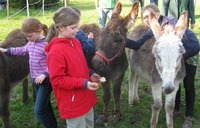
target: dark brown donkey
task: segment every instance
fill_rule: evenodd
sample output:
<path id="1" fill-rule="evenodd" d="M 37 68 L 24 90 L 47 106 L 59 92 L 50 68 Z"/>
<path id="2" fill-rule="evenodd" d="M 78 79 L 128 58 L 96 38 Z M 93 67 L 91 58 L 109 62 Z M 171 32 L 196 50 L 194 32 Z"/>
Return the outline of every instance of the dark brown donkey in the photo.
<path id="1" fill-rule="evenodd" d="M 10 128 L 9 113 L 9 104 L 10 90 L 21 81 L 24 80 L 23 85 L 24 92 L 23 93 L 23 100 L 21 101 L 26 101 L 28 98 L 28 83 L 27 79 L 25 79 L 29 73 L 29 66 L 28 59 L 28 55 L 24 56 L 17 56 L 9 55 L 5 53 L 0 53 L 0 116 L 3 120 L 4 126 L 6 128 Z M 16 47 L 25 45 L 27 42 L 25 35 L 24 37 L 23 35 L 19 29 L 13 31 L 6 37 L 5 41 L 0 44 L 0 47 L 7 48 L 12 47 Z"/>
<path id="2" fill-rule="evenodd" d="M 122 114 L 120 106 L 121 83 L 123 79 L 124 75 L 124 74 L 128 66 L 128 63 L 125 51 L 125 40 L 128 29 L 131 25 L 136 19 L 138 12 L 138 2 L 135 2 L 132 6 L 132 8 L 129 14 L 125 17 L 124 18 L 120 16 L 120 14 L 122 9 L 122 5 L 119 1 L 113 11 L 113 14 L 111 18 L 106 27 L 101 30 L 100 34 L 95 41 L 96 51 L 96 55 L 93 57 L 92 64 L 95 71 L 106 78 L 107 82 L 103 83 L 102 82 L 104 94 L 103 96 L 104 106 L 104 123 L 106 124 L 108 121 L 109 114 L 108 107 L 110 100 L 111 95 L 110 92 L 110 82 L 113 82 L 113 89 L 115 101 L 116 108 L 115 109 L 116 115 L 116 119 L 120 119 L 122 118 Z M 84 25 L 81 29 L 87 28 L 87 32 L 89 32 L 87 25 Z M 89 31 L 93 32 L 94 28 Z"/>

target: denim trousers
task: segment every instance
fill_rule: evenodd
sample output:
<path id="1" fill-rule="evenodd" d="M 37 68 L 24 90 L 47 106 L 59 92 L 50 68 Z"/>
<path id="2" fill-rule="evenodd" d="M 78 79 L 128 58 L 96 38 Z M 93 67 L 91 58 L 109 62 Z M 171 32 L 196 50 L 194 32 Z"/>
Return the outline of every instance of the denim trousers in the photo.
<path id="1" fill-rule="evenodd" d="M 111 18 L 112 14 L 113 8 L 101 8 L 99 11 L 99 19 L 100 27 L 103 28 L 105 27 L 107 19 L 108 18 L 106 17 Z"/>
<path id="2" fill-rule="evenodd" d="M 186 107 L 185 116 L 188 116 L 193 117 L 194 110 L 195 96 L 196 92 L 195 91 L 195 84 L 194 86 L 195 77 L 197 66 L 192 65 L 185 63 L 186 73 L 186 75 L 183 82 L 185 90 L 185 97 Z M 181 85 L 180 85 L 176 95 L 175 103 L 175 107 L 174 109 L 178 111 L 180 110 L 181 100 Z"/>
<path id="3" fill-rule="evenodd" d="M 37 119 L 37 120 L 47 128 L 57 128 L 57 122 L 55 117 L 53 111 L 50 100 L 50 96 L 52 91 L 52 88 L 50 82 L 43 82 L 43 83 L 38 85 L 34 84 L 34 82 L 33 81 L 33 85 L 36 96 L 35 104 L 34 108 L 34 112 Z"/>

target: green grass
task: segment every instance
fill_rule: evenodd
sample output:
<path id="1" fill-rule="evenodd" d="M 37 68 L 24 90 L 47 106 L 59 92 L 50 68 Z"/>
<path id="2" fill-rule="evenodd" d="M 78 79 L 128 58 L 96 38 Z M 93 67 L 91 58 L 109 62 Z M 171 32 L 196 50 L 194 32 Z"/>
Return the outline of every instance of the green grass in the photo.
<path id="1" fill-rule="evenodd" d="M 151 116 L 151 100 L 152 102 L 151 90 L 147 82 L 141 80 L 140 82 L 139 93 L 140 101 L 136 103 L 131 107 L 129 107 L 127 102 L 128 100 L 128 69 L 122 84 L 121 97 L 121 107 L 124 115 L 122 121 L 116 121 L 113 116 L 114 110 L 114 101 L 112 96 L 110 104 L 110 120 L 108 128 L 149 128 L 151 124 L 149 124 Z M 27 103 L 21 103 L 22 95 L 22 85 L 19 85 L 11 91 L 10 111 L 11 115 L 10 116 L 11 124 L 13 128 L 44 128 L 37 121 L 33 113 L 34 102 L 31 94 Z M 94 0 L 70 0 L 69 6 L 73 6 L 79 8 L 82 13 L 81 20 L 81 24 L 88 23 L 98 23 L 98 13 L 96 9 L 95 10 L 95 5 Z M 7 20 L 7 15 L 6 10 L 0 10 L 0 41 L 4 40 L 8 33 L 17 28 L 20 28 L 23 20 L 26 16 L 26 10 L 11 18 Z M 195 84 L 196 82 L 196 95 L 195 110 L 194 117 L 196 121 L 194 123 L 194 128 L 200 128 L 200 85 L 199 87 L 200 79 L 200 69 L 198 68 L 196 79 Z M 53 23 L 52 19 L 53 13 L 60 7 L 64 5 L 60 3 L 59 5 L 48 8 L 45 9 L 44 17 L 41 15 L 37 16 L 44 24 L 49 25 Z M 174 128 L 180 128 L 183 122 L 183 118 L 185 110 L 184 90 L 182 87 L 182 96 L 181 115 L 174 119 Z M 200 24 L 200 3 L 199 1 L 196 7 L 196 27 L 194 31 L 200 40 Z M 97 92 L 99 100 L 96 106 L 97 113 L 102 115 L 103 108 L 102 94 L 103 95 L 102 88 L 101 87 Z M 56 116 L 58 120 L 58 128 L 66 128 L 65 120 L 59 118 L 59 115 L 55 105 L 55 101 L 52 96 L 52 102 Z M 165 111 L 163 107 L 159 116 L 158 128 L 166 128 Z M 122 16 L 126 15 L 131 7 L 131 3 L 127 0 L 120 0 L 123 4 Z M 35 17 L 38 14 L 39 10 L 31 9 L 30 14 L 31 17 Z M 20 9 L 10 9 L 10 16 L 16 12 Z M 100 123 L 95 126 L 98 128 L 102 128 L 103 124 Z M 32 89 L 30 83 L 29 93 L 32 94 Z M 141 23 L 140 16 L 136 24 Z M 0 119 L 0 128 L 2 128 L 2 122 Z M 148 4 L 149 1 L 146 1 L 145 5 Z M 160 6 L 161 8 L 161 2 L 159 1 Z"/>

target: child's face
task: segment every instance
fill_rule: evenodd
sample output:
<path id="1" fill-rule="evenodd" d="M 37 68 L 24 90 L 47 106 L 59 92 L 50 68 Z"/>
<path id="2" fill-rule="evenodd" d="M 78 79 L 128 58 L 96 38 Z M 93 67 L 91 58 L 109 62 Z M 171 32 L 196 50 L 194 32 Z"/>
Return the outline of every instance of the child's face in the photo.
<path id="1" fill-rule="evenodd" d="M 35 42 L 36 41 L 40 38 L 41 34 L 40 32 L 32 32 L 28 33 L 24 33 L 25 37 L 26 35 L 27 40 L 32 41 L 30 42 Z"/>
<path id="2" fill-rule="evenodd" d="M 78 23 L 68 26 L 64 26 L 66 27 L 62 26 L 58 27 L 60 28 L 59 36 L 58 37 L 70 38 L 74 38 L 78 30 L 79 21 Z"/>

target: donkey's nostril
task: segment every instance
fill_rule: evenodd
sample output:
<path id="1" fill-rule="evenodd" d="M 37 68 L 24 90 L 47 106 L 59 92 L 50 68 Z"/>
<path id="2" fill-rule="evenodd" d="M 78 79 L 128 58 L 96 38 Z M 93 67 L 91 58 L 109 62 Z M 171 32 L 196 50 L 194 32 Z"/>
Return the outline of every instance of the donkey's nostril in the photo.
<path id="1" fill-rule="evenodd" d="M 100 60 L 99 65 L 102 65 L 104 63 L 101 61 Z"/>
<path id="2" fill-rule="evenodd" d="M 169 94 L 173 92 L 175 89 L 175 87 L 172 82 L 167 82 L 167 84 L 166 82 L 162 88 L 165 94 Z"/>
<path id="3" fill-rule="evenodd" d="M 103 62 L 104 61 L 100 60 L 97 66 L 98 70 L 102 70 L 104 66 Z"/>

